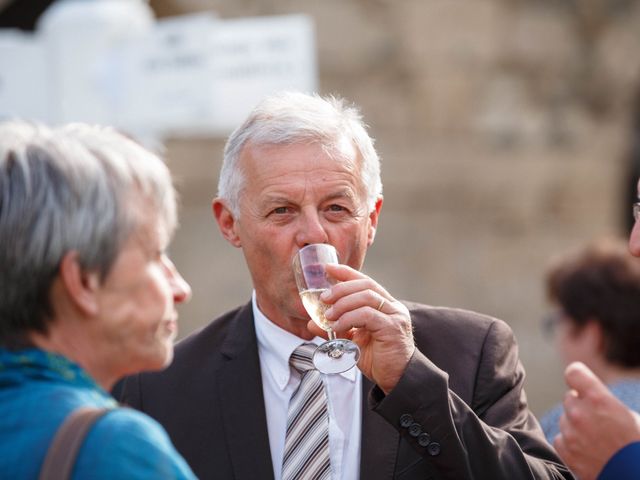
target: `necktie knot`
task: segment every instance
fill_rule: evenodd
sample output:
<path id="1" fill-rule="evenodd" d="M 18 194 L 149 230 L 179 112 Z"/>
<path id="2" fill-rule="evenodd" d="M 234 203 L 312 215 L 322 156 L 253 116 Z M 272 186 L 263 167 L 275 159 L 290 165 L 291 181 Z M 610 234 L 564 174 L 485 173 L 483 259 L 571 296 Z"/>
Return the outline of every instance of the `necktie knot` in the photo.
<path id="1" fill-rule="evenodd" d="M 302 374 L 306 373 L 307 371 L 315 369 L 312 359 L 317 346 L 315 344 L 305 343 L 295 349 L 291 355 L 289 362 L 292 367 Z"/>

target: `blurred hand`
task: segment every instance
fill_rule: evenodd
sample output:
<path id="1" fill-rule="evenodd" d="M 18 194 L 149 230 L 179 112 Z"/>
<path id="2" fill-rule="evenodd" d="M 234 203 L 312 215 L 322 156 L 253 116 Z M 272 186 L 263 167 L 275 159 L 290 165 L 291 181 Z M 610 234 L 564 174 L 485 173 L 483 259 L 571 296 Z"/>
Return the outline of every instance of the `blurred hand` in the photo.
<path id="1" fill-rule="evenodd" d="M 359 346 L 361 353 L 358 365 L 363 374 L 373 381 L 387 394 L 394 388 L 402 375 L 415 349 L 413 338 L 411 321 L 408 309 L 401 303 L 392 297 L 385 289 L 368 276 L 345 265 L 326 265 L 327 273 L 339 282 L 320 298 L 332 307 L 326 311 L 327 320 L 334 321 L 333 329 L 339 336 L 352 339 Z M 307 327 L 315 334 L 326 336 L 324 332 L 311 321 Z"/>
<path id="2" fill-rule="evenodd" d="M 560 420 L 560 433 L 554 440 L 554 445 L 558 453 L 569 467 L 582 480 L 591 480 L 596 478 L 610 458 L 622 447 L 634 441 L 640 440 L 640 416 L 628 408 L 612 395 L 606 386 L 582 363 L 576 362 L 569 365 L 565 371 L 565 379 L 570 390 L 566 393 L 564 401 L 564 413 Z"/>

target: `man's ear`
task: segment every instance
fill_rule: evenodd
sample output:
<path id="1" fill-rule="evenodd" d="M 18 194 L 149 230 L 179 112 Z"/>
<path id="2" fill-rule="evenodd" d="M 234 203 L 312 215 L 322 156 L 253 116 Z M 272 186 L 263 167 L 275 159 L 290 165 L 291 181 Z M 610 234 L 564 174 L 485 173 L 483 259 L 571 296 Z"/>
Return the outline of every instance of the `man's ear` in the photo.
<path id="1" fill-rule="evenodd" d="M 74 251 L 70 251 L 65 254 L 60 263 L 59 270 L 59 275 L 62 287 L 64 288 L 68 295 L 70 302 L 87 315 L 94 316 L 98 314 L 99 310 L 99 306 L 97 295 L 101 283 L 99 273 L 94 271 L 84 271 L 80 265 L 78 252 Z"/>
<path id="2" fill-rule="evenodd" d="M 214 216 L 218 224 L 220 231 L 225 239 L 235 247 L 240 248 L 241 246 L 241 241 L 237 233 L 237 220 L 230 209 L 227 205 L 226 201 L 220 198 L 215 198 L 212 202 L 212 208 Z"/>
<path id="3" fill-rule="evenodd" d="M 372 245 L 374 241 L 378 223 L 379 217 L 383 202 L 383 198 L 381 194 L 377 199 L 373 210 L 369 213 L 369 217 L 370 225 L 369 223 L 368 242 L 368 246 Z"/>

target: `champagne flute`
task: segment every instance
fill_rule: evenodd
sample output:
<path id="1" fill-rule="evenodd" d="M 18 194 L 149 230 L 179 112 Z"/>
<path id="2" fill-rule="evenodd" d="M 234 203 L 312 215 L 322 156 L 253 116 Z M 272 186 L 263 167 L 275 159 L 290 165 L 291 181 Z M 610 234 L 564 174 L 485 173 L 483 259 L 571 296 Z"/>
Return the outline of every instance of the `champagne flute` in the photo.
<path id="1" fill-rule="evenodd" d="M 336 249 L 330 244 L 310 244 L 299 250 L 293 259 L 293 268 L 297 286 L 304 307 L 311 318 L 317 325 L 328 333 L 329 340 L 320 345 L 314 353 L 313 362 L 318 371 L 329 374 L 341 373 L 355 366 L 360 356 L 360 350 L 354 342 L 346 339 L 337 338 L 331 327 L 331 323 L 325 318 L 325 311 L 330 307 L 320 300 L 320 295 L 337 282 L 326 275 L 325 265 L 329 263 L 338 264 Z"/>

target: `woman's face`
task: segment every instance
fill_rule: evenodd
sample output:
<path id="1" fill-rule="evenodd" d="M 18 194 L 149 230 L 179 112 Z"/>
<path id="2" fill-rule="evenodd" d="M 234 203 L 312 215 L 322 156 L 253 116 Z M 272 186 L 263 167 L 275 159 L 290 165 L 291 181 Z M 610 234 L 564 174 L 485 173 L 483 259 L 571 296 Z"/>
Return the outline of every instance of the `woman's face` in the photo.
<path id="1" fill-rule="evenodd" d="M 556 327 L 556 345 L 559 353 L 565 365 L 575 361 L 579 361 L 584 363 L 589 366 L 599 354 L 599 340 L 596 336 L 595 321 L 591 321 L 579 326 L 571 317 L 562 312 L 558 319 Z"/>
<path id="2" fill-rule="evenodd" d="M 166 253 L 170 236 L 159 216 L 148 205 L 142 211 L 142 222 L 125 243 L 108 275 L 98 290 L 100 309 L 98 331 L 102 343 L 101 356 L 118 377 L 144 370 L 156 370 L 167 366 L 173 358 L 173 342 L 177 333 L 177 315 L 176 305 L 189 299 L 192 290 L 180 275 Z"/>

